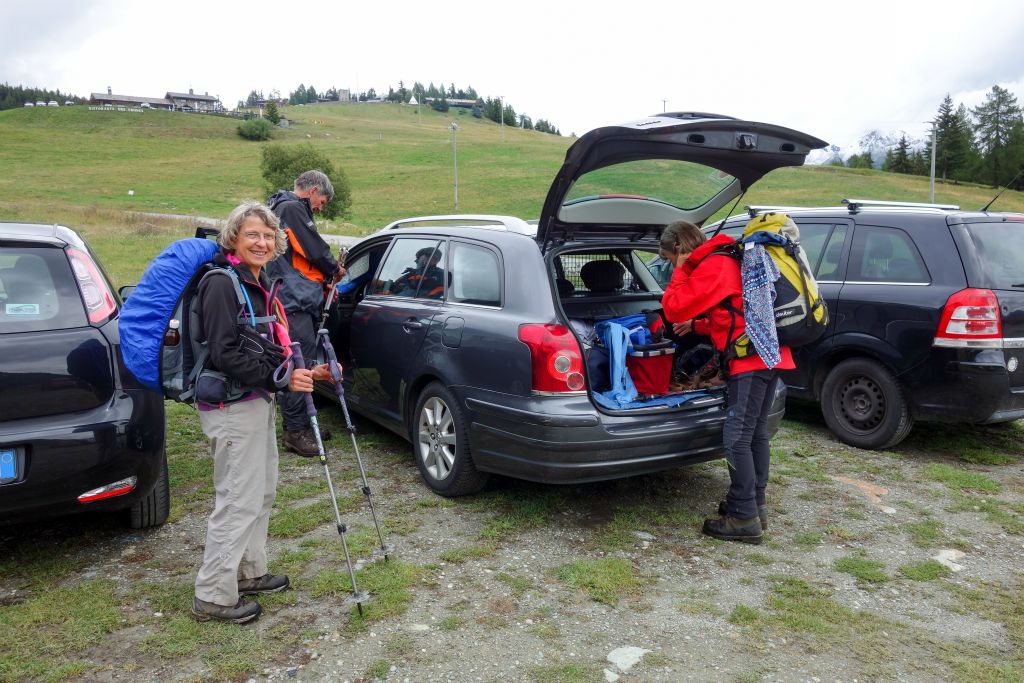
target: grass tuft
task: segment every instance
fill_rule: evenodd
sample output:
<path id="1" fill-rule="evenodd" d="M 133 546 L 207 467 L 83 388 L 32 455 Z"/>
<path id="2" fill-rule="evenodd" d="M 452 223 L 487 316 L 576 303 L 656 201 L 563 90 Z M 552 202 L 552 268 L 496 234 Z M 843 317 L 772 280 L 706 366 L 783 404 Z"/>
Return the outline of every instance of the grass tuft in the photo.
<path id="1" fill-rule="evenodd" d="M 596 560 L 577 560 L 559 569 L 557 573 L 559 579 L 572 588 L 582 590 L 595 601 L 615 606 L 622 597 L 638 593 L 643 583 L 634 575 L 632 564 L 628 560 L 615 558 L 604 558 Z"/>

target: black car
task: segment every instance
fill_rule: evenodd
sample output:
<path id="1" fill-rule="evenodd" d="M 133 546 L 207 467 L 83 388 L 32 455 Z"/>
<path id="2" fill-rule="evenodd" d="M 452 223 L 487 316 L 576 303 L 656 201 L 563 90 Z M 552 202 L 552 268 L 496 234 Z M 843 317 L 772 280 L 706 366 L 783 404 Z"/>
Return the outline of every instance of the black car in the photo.
<path id="1" fill-rule="evenodd" d="M 1024 418 L 1024 215 L 962 210 L 954 206 L 848 199 L 838 208 L 748 207 L 748 214 L 726 219 L 723 232 L 738 236 L 749 219 L 763 211 L 784 210 L 798 225 L 802 244 L 832 317 L 827 332 L 819 341 L 795 351 L 796 370 L 784 373 L 790 398 L 819 401 L 826 422 L 839 440 L 857 447 L 874 449 L 889 448 L 906 438 L 915 421 L 985 424 Z"/>
<path id="2" fill-rule="evenodd" d="M 163 524 L 169 512 L 168 472 L 164 449 L 164 408 L 162 396 L 142 388 L 120 362 L 118 324 L 119 301 L 96 258 L 82 238 L 69 228 L 55 225 L 0 223 L 0 520 L 1 525 L 51 516 L 93 510 L 125 510 L 126 520 L 134 529 Z"/>
<path id="3" fill-rule="evenodd" d="M 599 357 L 594 325 L 607 320 L 660 307 L 662 288 L 648 266 L 657 256 L 660 233 L 666 223 L 680 218 L 701 223 L 773 168 L 803 164 L 807 152 L 826 143 L 791 129 L 708 114 L 665 114 L 589 132 L 569 148 L 536 224 L 508 216 L 436 216 L 399 220 L 350 248 L 338 306 L 328 319 L 328 330 L 344 364 L 346 396 L 354 409 L 410 440 L 416 461 L 427 484 L 444 496 L 479 491 L 490 472 L 541 482 L 586 482 L 645 473 L 721 457 L 725 400 L 721 387 L 683 393 L 672 398 L 646 396 L 635 401 L 610 402 L 600 386 L 608 381 L 609 366 L 589 362 Z M 772 414 L 772 430 L 776 429 L 784 410 L 784 389 L 780 381 Z"/>

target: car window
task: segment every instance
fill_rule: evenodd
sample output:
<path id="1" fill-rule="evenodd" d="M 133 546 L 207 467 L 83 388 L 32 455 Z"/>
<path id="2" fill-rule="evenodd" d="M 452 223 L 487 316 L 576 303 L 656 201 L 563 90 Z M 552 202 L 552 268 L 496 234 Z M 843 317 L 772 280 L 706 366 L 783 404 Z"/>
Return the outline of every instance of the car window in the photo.
<path id="1" fill-rule="evenodd" d="M 851 262 L 847 280 L 861 282 L 926 283 L 931 280 L 922 259 L 910 236 L 904 231 L 899 229 L 875 226 L 859 226 L 855 232 L 851 252 Z"/>
<path id="2" fill-rule="evenodd" d="M 1023 229 L 1020 222 L 1007 222 L 1003 223 L 975 223 L 964 225 L 973 243 L 982 267 L 981 272 L 972 275 L 972 286 L 1007 290 L 1020 287 L 1024 280 L 1024 240 L 1022 236 Z"/>
<path id="3" fill-rule="evenodd" d="M 339 294 L 345 294 L 354 291 L 371 277 L 380 261 L 383 249 L 382 247 L 374 247 L 374 248 L 345 261 L 346 272 L 337 285 Z"/>
<path id="4" fill-rule="evenodd" d="M 371 286 L 369 294 L 375 295 L 443 299 L 447 276 L 446 256 L 443 249 L 443 243 L 435 239 L 424 239 L 411 238 L 397 240 L 387 256 L 378 277 Z"/>
<path id="5" fill-rule="evenodd" d="M 624 292 L 635 292 L 660 291 L 656 281 L 646 283 L 634 269 L 653 262 L 657 254 L 651 251 L 641 250 L 617 250 L 609 252 L 580 252 L 559 254 L 556 271 L 561 273 L 557 282 L 561 296 L 568 295 L 610 294 Z"/>
<path id="6" fill-rule="evenodd" d="M 704 205 L 708 200 L 730 185 L 735 179 L 732 175 L 695 162 L 666 159 L 643 159 L 615 164 L 597 169 L 584 174 L 577 179 L 565 197 L 564 204 L 568 205 L 596 197 L 611 196 L 644 197 L 660 201 L 679 208 L 690 209 Z"/>
<path id="7" fill-rule="evenodd" d="M 847 224 L 838 224 L 834 226 L 826 226 L 830 230 L 822 232 L 827 238 L 819 242 L 812 242 L 811 251 L 817 250 L 817 255 L 812 255 L 805 243 L 804 247 L 816 279 L 820 281 L 838 280 L 842 278 L 839 272 L 840 259 L 849 229 Z"/>
<path id="8" fill-rule="evenodd" d="M 53 248 L 13 247 L 0 249 L 0 333 L 52 330 L 83 326 L 88 323 L 82 300 L 67 258 L 62 250 Z"/>
<path id="9" fill-rule="evenodd" d="M 832 224 L 808 223 L 802 222 L 798 224 L 799 236 L 799 242 L 807 257 L 807 260 L 813 273 L 816 268 L 822 254 L 825 243 L 829 236 L 832 229 Z"/>
<path id="10" fill-rule="evenodd" d="M 496 254 L 488 248 L 454 241 L 451 245 L 451 270 L 452 276 L 447 300 L 456 302 L 498 306 L 501 302 L 501 282 L 499 262 Z"/>

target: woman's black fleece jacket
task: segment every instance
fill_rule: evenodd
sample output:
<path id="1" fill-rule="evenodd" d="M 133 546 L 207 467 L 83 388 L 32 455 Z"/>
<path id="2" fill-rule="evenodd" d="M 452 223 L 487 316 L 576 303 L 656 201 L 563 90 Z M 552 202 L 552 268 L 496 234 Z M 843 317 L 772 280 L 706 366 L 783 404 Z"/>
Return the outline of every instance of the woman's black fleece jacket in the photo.
<path id="1" fill-rule="evenodd" d="M 272 375 L 285 357 L 284 349 L 277 344 L 276 331 L 270 323 L 261 323 L 256 326 L 259 333 L 264 336 L 263 349 L 239 335 L 239 314 L 249 317 L 248 307 L 239 303 L 231 278 L 227 275 L 216 274 L 206 276 L 200 284 L 197 296 L 200 303 L 200 328 L 198 338 L 207 342 L 210 353 L 210 367 L 238 381 L 244 386 L 272 391 L 278 391 Z M 237 274 L 241 285 L 248 294 L 256 317 L 273 315 L 272 296 L 280 281 L 270 281 L 263 271 L 258 282 L 245 265 L 232 266 L 222 249 L 212 261 L 215 266 L 230 268 Z"/>

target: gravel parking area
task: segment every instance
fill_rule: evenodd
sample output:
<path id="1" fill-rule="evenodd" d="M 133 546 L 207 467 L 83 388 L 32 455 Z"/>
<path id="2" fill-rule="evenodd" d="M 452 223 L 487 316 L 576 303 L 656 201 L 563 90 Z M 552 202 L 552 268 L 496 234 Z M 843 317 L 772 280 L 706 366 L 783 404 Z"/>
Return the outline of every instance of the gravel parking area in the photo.
<path id="1" fill-rule="evenodd" d="M 894 452 L 870 452 L 849 448 L 831 437 L 814 411 L 794 408 L 774 442 L 769 528 L 762 546 L 722 543 L 699 534 L 700 521 L 714 510 L 729 480 L 722 461 L 655 475 L 585 486 L 553 487 L 496 479 L 481 495 L 452 501 L 434 496 L 420 481 L 406 443 L 361 421 L 360 443 L 387 538 L 396 547 L 388 562 L 370 560 L 376 540 L 348 440 L 335 410 L 320 413 L 335 432 L 330 464 L 357 564 L 360 587 L 374 593 L 360 618 L 348 600 L 351 590 L 319 463 L 284 455 L 277 508 L 271 523 L 272 567 L 290 574 L 294 589 L 262 599 L 265 613 L 254 626 L 194 623 L 187 611 L 211 502 L 208 456 L 194 414 L 175 406 L 169 419 L 173 506 L 171 522 L 150 533 L 130 533 L 105 516 L 0 529 L 0 681 L 16 680 L 589 681 L 1008 681 L 1024 679 L 1024 425 L 919 428 Z"/>

